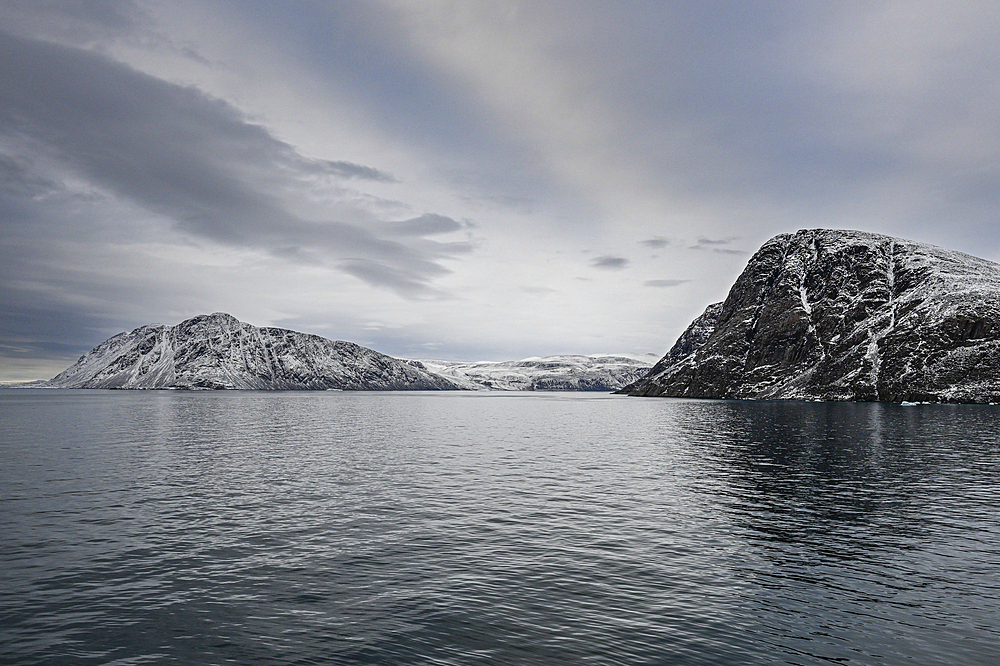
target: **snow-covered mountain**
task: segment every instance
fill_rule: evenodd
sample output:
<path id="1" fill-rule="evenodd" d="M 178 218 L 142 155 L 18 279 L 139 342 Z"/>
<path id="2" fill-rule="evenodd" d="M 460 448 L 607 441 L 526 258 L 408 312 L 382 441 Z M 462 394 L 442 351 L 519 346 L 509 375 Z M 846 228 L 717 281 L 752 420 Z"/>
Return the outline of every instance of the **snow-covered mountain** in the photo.
<path id="1" fill-rule="evenodd" d="M 242 322 L 227 314 L 216 313 L 194 317 L 174 326 L 152 324 L 114 336 L 83 356 L 72 366 L 48 382 L 48 386 L 57 388 L 198 389 L 244 389 L 453 390 L 463 387 L 428 371 L 420 363 L 396 359 L 350 342 L 332 341 L 318 336 L 277 328 L 259 328 Z"/>
<path id="2" fill-rule="evenodd" d="M 493 362 L 456 362 L 423 360 L 422 364 L 430 370 L 468 389 L 484 389 L 518 391 L 560 390 L 565 391 L 614 391 L 642 377 L 658 359 L 656 355 L 627 354 L 623 355 L 563 355 L 540 358 L 536 357 L 515 361 Z"/>
<path id="3" fill-rule="evenodd" d="M 110 338 L 44 385 L 57 388 L 190 389 L 221 389 L 466 390 L 580 390 L 613 391 L 643 376 L 657 359 L 655 355 L 589 356 L 559 356 L 518 361 L 465 363 L 438 361 L 413 361 L 394 358 L 349 342 L 327 340 L 321 337 L 277 328 L 260 328 L 241 322 L 226 313 L 196 316 L 173 327 L 154 323 Z"/>
<path id="4" fill-rule="evenodd" d="M 859 231 L 805 230 L 772 238 L 752 258 L 723 303 L 710 306 L 681 337 L 675 346 L 645 377 L 620 391 L 631 395 L 688 397 L 959 402 L 1000 402 L 1000 265 L 972 256 L 924 244 Z"/>

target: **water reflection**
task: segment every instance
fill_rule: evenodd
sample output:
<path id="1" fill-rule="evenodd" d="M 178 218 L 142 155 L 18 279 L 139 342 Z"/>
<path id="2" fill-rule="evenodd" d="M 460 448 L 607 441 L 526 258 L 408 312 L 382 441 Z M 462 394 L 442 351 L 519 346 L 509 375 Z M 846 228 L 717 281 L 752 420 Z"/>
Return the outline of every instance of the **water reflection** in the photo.
<path id="1" fill-rule="evenodd" d="M 851 557 L 856 548 L 869 551 L 874 543 L 886 548 L 929 532 L 936 517 L 927 513 L 927 501 L 934 501 L 935 486 L 953 498 L 956 487 L 971 489 L 996 479 L 992 471 L 976 464 L 983 456 L 996 451 L 998 430 L 993 411 L 980 407 L 943 406 L 911 407 L 873 403 L 716 402 L 711 405 L 714 418 L 707 422 L 697 408 L 676 414 L 674 423 L 682 429 L 678 438 L 695 443 L 690 450 L 709 465 L 716 480 L 723 482 L 725 502 L 736 523 L 765 541 L 814 547 L 835 558 Z"/>
<path id="2" fill-rule="evenodd" d="M 715 483 L 703 485 L 703 500 L 728 515 L 735 535 L 751 547 L 732 567 L 733 575 L 753 583 L 740 591 L 745 608 L 759 610 L 745 633 L 766 644 L 777 644 L 796 661 L 843 661 L 854 651 L 861 663 L 986 663 L 996 651 L 974 647 L 968 639 L 975 629 L 992 623 L 987 599 L 999 589 L 989 572 L 1000 554 L 1000 524 L 992 498 L 1000 488 L 1000 433 L 993 408 L 975 406 L 937 406 L 903 407 L 897 405 L 719 402 L 674 414 L 673 422 L 683 430 L 677 435 Z M 894 639 L 869 631 L 869 627 L 893 627 Z M 717 417 L 707 426 L 702 411 L 709 411 Z"/>

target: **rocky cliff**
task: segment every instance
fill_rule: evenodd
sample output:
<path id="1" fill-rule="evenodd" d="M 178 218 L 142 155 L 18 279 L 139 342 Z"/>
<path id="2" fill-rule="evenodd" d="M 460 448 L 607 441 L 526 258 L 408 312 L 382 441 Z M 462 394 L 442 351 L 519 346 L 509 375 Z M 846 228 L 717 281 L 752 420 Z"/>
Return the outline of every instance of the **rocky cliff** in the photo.
<path id="1" fill-rule="evenodd" d="M 453 382 L 429 372 L 419 363 L 393 358 L 350 342 L 332 341 L 318 336 L 277 328 L 259 328 L 242 322 L 227 314 L 216 313 L 191 318 L 175 326 L 149 325 L 114 336 L 83 356 L 72 366 L 48 382 L 48 386 L 61 388 L 190 389 L 253 389 L 276 390 L 305 389 L 379 390 L 448 390 L 462 388 Z"/>
<path id="2" fill-rule="evenodd" d="M 679 397 L 936 402 L 1000 402 L 1000 265 L 972 256 L 924 244 L 858 231 L 805 230 L 772 238 L 751 259 L 722 304 L 713 305 L 688 329 L 670 352 L 643 378 L 619 391 L 630 395 Z"/>

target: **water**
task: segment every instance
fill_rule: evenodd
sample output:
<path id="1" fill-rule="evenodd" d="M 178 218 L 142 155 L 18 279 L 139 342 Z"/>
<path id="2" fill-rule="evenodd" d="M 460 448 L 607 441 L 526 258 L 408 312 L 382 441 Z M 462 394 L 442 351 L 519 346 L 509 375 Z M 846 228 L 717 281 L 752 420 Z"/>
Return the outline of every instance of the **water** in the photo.
<path id="1" fill-rule="evenodd" d="M 993 407 L 692 401 L 585 394 L 220 392 L 216 393 L 10 390 L 0 392 L 0 664 L 37 664 L 970 664 L 1000 663 L 1000 411 Z"/>

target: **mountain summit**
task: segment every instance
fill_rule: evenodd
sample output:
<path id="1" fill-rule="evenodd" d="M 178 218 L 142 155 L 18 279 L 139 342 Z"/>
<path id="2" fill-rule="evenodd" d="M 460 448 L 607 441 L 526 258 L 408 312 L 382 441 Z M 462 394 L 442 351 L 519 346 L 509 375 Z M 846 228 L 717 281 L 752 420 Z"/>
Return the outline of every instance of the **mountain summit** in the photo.
<path id="1" fill-rule="evenodd" d="M 817 229 L 779 235 L 764 244 L 750 260 L 723 303 L 713 305 L 688 328 L 668 354 L 641 379 L 619 391 L 630 395 L 720 398 L 941 402 L 1000 402 L 1000 264 L 929 245 L 865 232 Z"/>
<path id="2" fill-rule="evenodd" d="M 451 390 L 461 388 L 455 383 L 429 372 L 419 363 L 397 359 L 349 342 L 328 340 L 319 336 L 277 328 L 260 328 L 244 323 L 224 312 L 190 318 L 175 326 L 152 324 L 112 337 L 82 357 L 72 366 L 48 382 L 48 386 L 59 388 L 192 389 L 248 389 Z"/>

